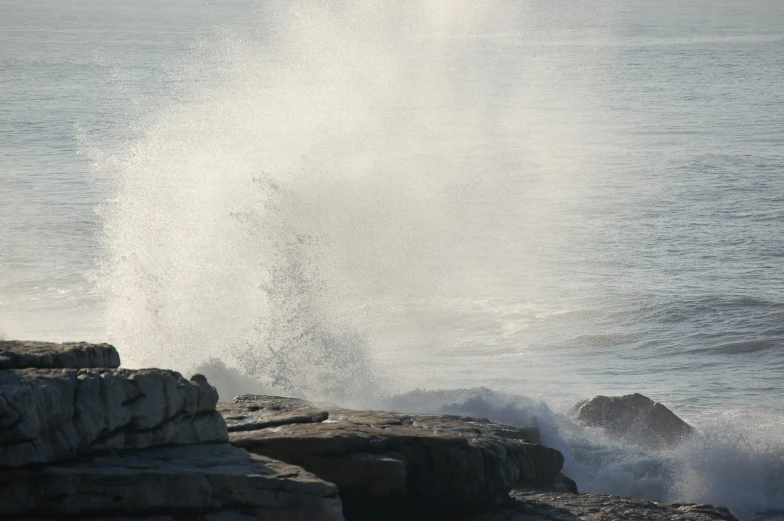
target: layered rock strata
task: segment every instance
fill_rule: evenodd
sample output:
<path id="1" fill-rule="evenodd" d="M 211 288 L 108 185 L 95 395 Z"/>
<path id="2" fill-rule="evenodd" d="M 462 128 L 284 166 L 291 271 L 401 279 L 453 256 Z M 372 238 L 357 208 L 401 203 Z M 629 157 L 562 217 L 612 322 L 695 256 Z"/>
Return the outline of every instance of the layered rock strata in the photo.
<path id="1" fill-rule="evenodd" d="M 81 519 L 99 515 L 108 520 L 113 516 L 156 515 L 175 515 L 189 519 L 308 521 L 314 520 L 339 521 L 343 519 L 341 505 L 336 487 L 294 466 L 249 453 L 226 444 L 208 444 L 121 452 L 63 463 L 47 465 L 36 471 L 0 470 L 0 504 L 5 515 L 29 518 L 56 518 Z"/>
<path id="2" fill-rule="evenodd" d="M 342 508 L 336 487 L 297 467 L 249 453 L 229 445 L 226 424 L 215 408 L 219 395 L 201 374 L 187 380 L 176 372 L 158 369 L 128 370 L 119 368 L 119 356 L 113 346 L 84 344 L 48 344 L 32 342 L 3 342 L 0 346 L 0 496 L 0 519 L 37 520 L 164 520 L 235 521 L 268 520 L 297 521 L 311 520 L 342 521 Z"/>
<path id="3" fill-rule="evenodd" d="M 348 518 L 378 518 L 427 513 L 438 515 L 452 514 L 492 507 L 502 502 L 515 484 L 522 481 L 545 481 L 558 475 L 563 464 L 563 455 L 558 451 L 526 440 L 526 429 L 519 429 L 466 418 L 347 410 L 286 398 L 262 396 L 238 397 L 233 404 L 219 404 L 218 409 L 226 418 L 232 444 L 252 452 L 301 466 L 320 477 L 338 485 Z"/>
<path id="4" fill-rule="evenodd" d="M 116 349 L 108 344 L 68 343 L 63 344 L 43 342 L 19 341 L 6 341 L 0 340 L 0 369 L 47 368 L 116 368 L 120 366 L 120 358 Z"/>
<path id="5" fill-rule="evenodd" d="M 116 369 L 49 369 L 17 369 L 0 371 L 0 467 L 13 467 L 64 460 L 80 455 L 93 454 L 115 449 L 145 448 L 169 444 L 183 444 L 227 441 L 227 431 L 222 417 L 215 411 L 218 395 L 203 377 L 197 376 L 189 381 L 176 372 L 157 369 L 132 370 Z"/>

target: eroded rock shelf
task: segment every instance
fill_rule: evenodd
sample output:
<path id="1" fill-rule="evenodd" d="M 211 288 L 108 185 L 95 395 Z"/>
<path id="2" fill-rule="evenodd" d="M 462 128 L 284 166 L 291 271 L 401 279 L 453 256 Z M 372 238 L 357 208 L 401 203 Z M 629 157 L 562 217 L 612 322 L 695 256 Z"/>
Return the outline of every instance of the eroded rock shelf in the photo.
<path id="1" fill-rule="evenodd" d="M 218 409 L 227 420 L 231 443 L 246 450 L 298 465 L 338 485 L 346 512 L 352 515 L 379 515 L 383 513 L 451 515 L 496 507 L 501 504 L 516 483 L 529 480 L 547 481 L 556 477 L 563 466 L 563 455 L 556 450 L 528 440 L 539 435 L 533 429 L 522 429 L 452 416 L 418 415 L 341 409 L 336 407 L 320 407 L 302 400 L 263 396 L 240 396 L 231 404 L 219 404 Z"/>
<path id="2" fill-rule="evenodd" d="M 578 493 L 574 482 L 559 473 L 565 461 L 561 452 L 541 444 L 538 430 L 497 424 L 485 419 L 347 409 L 285 397 L 247 395 L 219 405 L 217 392 L 201 374 L 188 379 L 173 371 L 161 369 L 123 370 L 115 347 L 105 344 L 0 341 L 0 518 L 27 521 L 368 521 L 372 520 L 561 521 L 661 520 L 730 521 L 735 519 L 726 509 L 704 505 L 671 505 L 636 499 Z M 667 431 L 646 442 L 656 446 L 690 433 L 658 405 L 633 395 L 631 399 L 580 404 L 588 422 L 608 422 L 610 406 L 626 407 L 632 400 L 645 406 L 626 410 L 627 418 L 645 417 L 648 422 L 664 415 Z M 630 438 L 636 434 L 623 423 L 619 436 Z"/>

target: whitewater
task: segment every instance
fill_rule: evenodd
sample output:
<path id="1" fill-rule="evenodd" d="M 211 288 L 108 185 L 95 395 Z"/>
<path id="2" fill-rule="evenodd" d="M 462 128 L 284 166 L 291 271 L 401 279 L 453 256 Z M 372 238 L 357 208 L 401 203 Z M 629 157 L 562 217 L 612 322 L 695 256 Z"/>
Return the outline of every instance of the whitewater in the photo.
<path id="1" fill-rule="evenodd" d="M 611 2 L 295 2 L 219 1 L 189 5 L 141 0 L 119 8 L 88 0 L 73 3 L 0 1 L 0 335 L 12 339 L 109 341 L 120 349 L 125 367 L 156 366 L 206 374 L 225 400 L 242 393 L 276 393 L 371 408 L 470 415 L 542 430 L 543 441 L 566 455 L 565 471 L 583 491 L 726 505 L 741 519 L 784 519 L 784 76 L 784 4 L 775 1 Z M 662 402 L 701 433 L 671 450 L 654 451 L 620 443 L 574 421 L 570 410 L 579 399 L 637 392 Z"/>

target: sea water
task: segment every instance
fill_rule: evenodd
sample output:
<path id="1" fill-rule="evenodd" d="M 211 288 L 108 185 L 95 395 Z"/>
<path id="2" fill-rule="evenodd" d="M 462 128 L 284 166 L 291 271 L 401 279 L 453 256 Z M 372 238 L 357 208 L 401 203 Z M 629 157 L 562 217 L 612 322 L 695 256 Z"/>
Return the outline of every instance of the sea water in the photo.
<path id="1" fill-rule="evenodd" d="M 224 394 L 264 390 L 409 411 L 457 411 L 508 423 L 540 426 L 546 441 L 567 454 L 566 470 L 583 490 L 679 501 L 723 503 L 747 520 L 784 509 L 784 229 L 784 4 L 773 0 L 665 2 L 378 2 L 374 3 L 223 1 L 109 3 L 0 0 L 0 329 L 7 338 L 110 341 L 119 347 L 126 367 L 156 366 L 205 371 Z M 612 442 L 600 430 L 580 428 L 568 414 L 574 403 L 595 394 L 645 393 L 697 427 L 702 436 L 673 450 L 654 452 Z"/>

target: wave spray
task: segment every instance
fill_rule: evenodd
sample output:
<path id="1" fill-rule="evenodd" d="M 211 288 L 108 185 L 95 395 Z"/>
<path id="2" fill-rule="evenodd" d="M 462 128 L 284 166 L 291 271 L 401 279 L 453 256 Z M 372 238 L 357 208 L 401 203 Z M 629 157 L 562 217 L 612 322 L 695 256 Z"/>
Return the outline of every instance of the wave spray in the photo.
<path id="1" fill-rule="evenodd" d="M 565 173 L 578 171 L 584 159 L 576 151 L 586 123 L 575 109 L 546 114 L 548 105 L 576 108 L 587 100 L 585 89 L 569 81 L 590 71 L 587 60 L 571 51 L 537 43 L 538 36 L 557 27 L 557 12 L 506 3 L 446 7 L 437 2 L 372 5 L 296 2 L 267 6 L 241 27 L 221 28 L 198 40 L 190 56 L 168 68 L 167 91 L 130 123 L 121 152 L 96 160 L 96 170 L 114 180 L 114 195 L 103 208 L 105 256 L 98 282 L 106 303 L 110 340 L 123 346 L 125 364 L 189 368 L 215 357 L 244 373 L 293 393 L 351 395 L 383 387 L 381 374 L 398 373 L 396 381 L 403 381 L 400 348 L 382 341 L 392 328 L 406 327 L 399 318 L 413 302 L 469 296 L 488 284 L 506 283 L 508 266 L 524 267 L 528 280 L 546 277 L 544 266 L 534 260 L 543 250 L 565 244 L 567 233 L 553 228 L 553 205 L 566 205 L 579 179 Z"/>
<path id="2" fill-rule="evenodd" d="M 545 443 L 565 452 L 567 473 L 586 491 L 625 494 L 662 500 L 722 503 L 751 519 L 759 509 L 782 510 L 782 447 L 778 425 L 762 426 L 759 417 L 733 416 L 732 408 L 690 419 L 703 435 L 686 445 L 658 452 L 620 444 L 569 419 L 564 404 L 591 396 L 575 375 L 591 372 L 580 364 L 592 349 L 606 349 L 595 379 L 622 378 L 628 368 L 610 350 L 630 340 L 620 323 L 637 327 L 640 313 L 663 313 L 647 295 L 634 295 L 635 280 L 622 259 L 594 240 L 619 241 L 602 214 L 629 204 L 624 195 L 656 191 L 656 179 L 612 177 L 645 155 L 634 150 L 638 134 L 620 136 L 605 125 L 614 34 L 615 7 L 599 2 L 569 3 L 569 10 L 545 2 L 388 2 L 271 2 L 249 15 L 243 24 L 220 28 L 198 39 L 189 55 L 169 65 L 160 91 L 133 100 L 116 142 L 97 149 L 86 139 L 98 175 L 111 179 L 111 195 L 101 209 L 104 253 L 97 278 L 109 340 L 120 347 L 125 365 L 172 367 L 183 371 L 204 370 L 214 384 L 221 370 L 233 392 L 254 392 L 256 385 L 274 387 L 282 393 L 399 410 L 463 414 L 540 428 Z M 433 387 L 501 387 L 515 381 L 515 391 L 548 398 L 548 404 L 486 389 L 435 391 Z M 536 323 L 552 324 L 536 339 Z"/>

